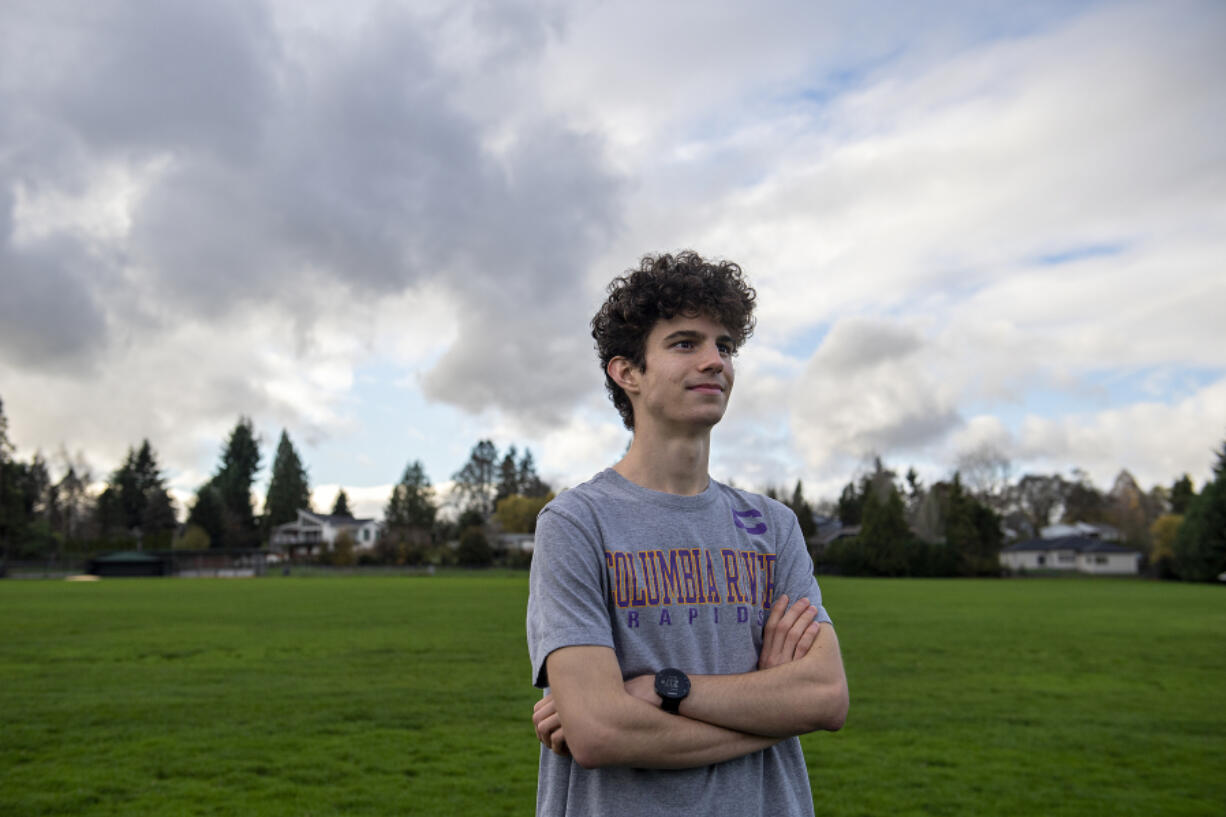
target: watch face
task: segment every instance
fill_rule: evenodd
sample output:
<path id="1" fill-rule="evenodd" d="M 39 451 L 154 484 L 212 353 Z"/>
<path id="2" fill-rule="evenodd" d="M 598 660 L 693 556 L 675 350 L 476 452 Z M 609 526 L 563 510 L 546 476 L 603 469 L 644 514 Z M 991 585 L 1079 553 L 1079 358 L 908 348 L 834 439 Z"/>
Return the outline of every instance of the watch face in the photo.
<path id="1" fill-rule="evenodd" d="M 686 697 L 690 690 L 690 680 L 684 673 L 677 669 L 669 668 L 660 671 L 656 676 L 655 687 L 657 694 L 666 699 L 680 699 Z"/>

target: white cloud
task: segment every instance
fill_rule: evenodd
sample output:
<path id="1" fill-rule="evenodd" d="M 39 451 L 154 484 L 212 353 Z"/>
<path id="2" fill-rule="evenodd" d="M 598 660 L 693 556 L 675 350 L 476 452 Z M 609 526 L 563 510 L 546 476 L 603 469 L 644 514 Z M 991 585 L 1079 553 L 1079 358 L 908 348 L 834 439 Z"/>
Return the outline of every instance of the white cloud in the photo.
<path id="1" fill-rule="evenodd" d="M 1025 459 L 1049 464 L 1051 470 L 1066 472 L 1075 466 L 1087 470 L 1098 485 L 1109 485 L 1121 468 L 1128 468 L 1144 487 L 1156 484 L 1168 485 L 1185 471 L 1190 472 L 1198 486 L 1210 476 L 1210 467 L 1226 433 L 1226 377 L 1173 404 L 1142 402 L 1096 412 L 1055 417 L 1028 416 L 1021 427 L 1017 443 L 1017 453 Z"/>
<path id="2" fill-rule="evenodd" d="M 1096 475 L 1127 466 L 1161 480 L 1208 463 L 1222 370 L 1225 237 L 1225 13 L 1220 3 L 961 3 L 933 6 L 772 2 L 749 13 L 737 5 L 604 3 L 260 4 L 230 2 L 140 10 L 104 3 L 8 3 L 0 19 L 0 373 L 12 436 L 26 449 L 67 444 L 109 471 L 129 446 L 148 436 L 178 484 L 194 489 L 239 413 L 321 447 L 346 446 L 327 462 L 382 483 L 417 452 L 350 451 L 365 430 L 391 422 L 387 405 L 413 405 L 400 446 L 420 440 L 456 456 L 429 469 L 449 475 L 480 435 L 532 446 L 545 477 L 572 485 L 617 458 L 627 439 L 602 392 L 586 326 L 607 280 L 645 252 L 690 246 L 741 262 L 760 292 L 759 335 L 743 355 L 732 409 L 717 439 L 712 471 L 745 484 L 841 485 L 868 449 L 938 470 L 965 442 L 1000 437 L 1036 466 L 1081 459 Z M 1167 419 L 1166 436 L 1132 438 L 1120 428 Z M 458 408 L 446 440 L 416 424 Z M 373 366 L 391 393 L 361 373 Z"/>
<path id="3" fill-rule="evenodd" d="M 916 450 L 938 440 L 959 422 L 954 391 L 926 368 L 923 353 L 926 341 L 914 328 L 887 321 L 859 318 L 850 318 L 836 322 L 808 365 L 797 386 L 791 412 L 793 432 L 809 465 L 821 471 L 829 464 L 842 465 L 870 454 L 910 449 Z"/>
<path id="4" fill-rule="evenodd" d="M 394 487 L 393 483 L 364 486 L 346 486 L 333 483 L 314 486 L 311 490 L 311 500 L 313 508 L 320 513 L 329 513 L 341 489 L 345 491 L 350 509 L 355 517 L 382 519 L 384 509 Z M 263 509 L 263 499 L 261 495 L 258 508 Z"/>

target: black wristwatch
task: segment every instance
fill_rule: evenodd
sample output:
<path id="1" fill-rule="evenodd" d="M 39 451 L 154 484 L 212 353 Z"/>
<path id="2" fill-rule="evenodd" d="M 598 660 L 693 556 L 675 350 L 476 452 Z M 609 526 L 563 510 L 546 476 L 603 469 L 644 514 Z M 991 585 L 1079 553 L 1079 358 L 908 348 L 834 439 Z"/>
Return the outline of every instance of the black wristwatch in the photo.
<path id="1" fill-rule="evenodd" d="M 691 687 L 690 680 L 686 674 L 679 669 L 671 668 L 665 668 L 656 673 L 654 686 L 656 694 L 662 698 L 661 708 L 666 712 L 678 715 L 680 703 L 689 695 Z"/>

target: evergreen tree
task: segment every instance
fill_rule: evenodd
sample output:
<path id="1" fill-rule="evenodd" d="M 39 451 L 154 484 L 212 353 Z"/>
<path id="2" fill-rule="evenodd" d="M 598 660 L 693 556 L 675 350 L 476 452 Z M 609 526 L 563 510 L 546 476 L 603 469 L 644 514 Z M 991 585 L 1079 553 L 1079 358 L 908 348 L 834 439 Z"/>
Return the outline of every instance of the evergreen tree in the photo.
<path id="1" fill-rule="evenodd" d="M 119 497 L 119 492 L 114 488 L 109 486 L 101 492 L 95 505 L 94 514 L 94 525 L 102 542 L 109 542 L 117 536 L 125 536 L 125 517 Z"/>
<path id="2" fill-rule="evenodd" d="M 508 450 L 503 458 L 499 467 L 499 473 L 497 487 L 495 493 L 495 505 L 504 498 L 521 493 L 519 479 L 519 468 L 516 460 L 517 450 L 513 444 Z"/>
<path id="3" fill-rule="evenodd" d="M 387 529 L 420 530 L 428 532 L 433 528 L 437 513 L 433 488 L 420 461 L 416 460 L 407 465 L 399 483 L 394 487 L 384 512 L 384 524 Z"/>
<path id="4" fill-rule="evenodd" d="M 142 532 L 142 547 L 150 549 L 169 549 L 178 523 L 177 513 L 173 499 L 163 487 L 149 492 L 140 528 Z"/>
<path id="5" fill-rule="evenodd" d="M 9 558 L 30 558 L 42 555 L 54 546 L 46 516 L 47 502 L 50 485 L 44 460 L 38 452 L 29 464 L 14 459 L 15 448 L 7 436 L 7 422 L 0 402 L 0 563 Z"/>
<path id="6" fill-rule="evenodd" d="M 140 488 L 136 466 L 137 453 L 135 449 L 129 448 L 125 459 L 119 468 L 113 472 L 108 482 L 108 489 L 112 491 L 116 512 L 110 523 L 125 534 L 138 530 L 147 499 Z"/>
<path id="7" fill-rule="evenodd" d="M 331 511 L 331 515 L 347 517 L 353 518 L 353 514 L 350 508 L 348 498 L 346 493 L 343 488 L 338 488 L 338 492 Z"/>
<path id="8" fill-rule="evenodd" d="M 266 534 L 278 525 L 295 521 L 299 510 L 311 510 L 310 490 L 307 473 L 288 435 L 287 431 L 283 429 L 275 454 L 266 500 L 263 522 Z"/>
<path id="9" fill-rule="evenodd" d="M 241 416 L 223 448 L 221 462 L 212 482 L 220 497 L 225 513 L 224 547 L 252 547 L 258 545 L 258 532 L 254 512 L 251 491 L 261 460 L 258 444 L 251 419 Z"/>
<path id="10" fill-rule="evenodd" d="M 802 481 L 798 480 L 795 487 L 788 505 L 796 515 L 802 534 L 806 539 L 816 533 L 817 527 L 814 517 L 812 507 L 805 499 L 803 491 Z"/>
<path id="11" fill-rule="evenodd" d="M 532 453 L 530 449 L 526 449 L 518 464 L 518 492 L 525 497 L 534 498 L 541 498 L 551 493 L 551 487 L 540 478 L 536 470 Z"/>
<path id="12" fill-rule="evenodd" d="M 137 546 L 143 549 L 148 541 L 150 547 L 167 547 L 178 522 L 174 504 L 167 490 L 151 445 L 146 438 L 138 449 L 129 448 L 123 463 L 109 478 L 107 488 L 99 499 L 98 516 L 100 532 L 107 539 L 135 537 Z"/>
<path id="13" fill-rule="evenodd" d="M 188 515 L 188 525 L 197 527 L 207 533 L 210 548 L 227 547 L 227 514 L 222 496 L 214 481 L 210 480 L 198 490 L 197 495 Z"/>
<path id="14" fill-rule="evenodd" d="M 1196 496 L 1192 480 L 1186 473 L 1172 484 L 1170 491 L 1170 513 L 1178 515 L 1185 514 L 1189 506 Z"/>
<path id="15" fill-rule="evenodd" d="M 845 486 L 838 500 L 836 513 L 843 526 L 853 526 L 861 524 L 863 513 L 865 495 L 859 492 L 854 480 Z"/>
<path id="16" fill-rule="evenodd" d="M 464 508 L 478 510 L 483 518 L 488 518 L 493 512 L 493 501 L 495 494 L 495 474 L 497 458 L 497 451 L 491 440 L 481 440 L 472 449 L 468 462 L 452 476 L 456 490 Z"/>
<path id="17" fill-rule="evenodd" d="M 188 523 L 197 525 L 208 533 L 212 548 L 245 548 L 258 546 L 259 535 L 252 502 L 251 489 L 260 466 L 261 456 L 251 420 L 246 417 L 241 417 L 222 448 L 221 460 L 213 477 L 198 490 L 196 499 L 189 513 Z"/>
<path id="18" fill-rule="evenodd" d="M 950 549 L 958 574 L 966 576 L 986 576 L 999 574 L 999 553 L 1003 540 L 999 518 L 990 507 L 963 489 L 959 475 L 955 474 L 947 495 L 945 513 L 945 531 L 946 547 Z"/>
<path id="19" fill-rule="evenodd" d="M 882 498 L 877 491 L 869 491 L 863 502 L 862 528 L 858 538 L 863 547 L 870 572 L 878 575 L 893 576 L 905 575 L 908 571 L 908 550 L 912 537 L 906 521 L 904 505 L 896 489 L 891 485 Z"/>
<path id="20" fill-rule="evenodd" d="M 1189 504 L 1175 539 L 1174 546 L 1175 570 L 1181 579 L 1193 581 L 1213 581 L 1226 572 L 1226 442 L 1224 442 L 1214 468 L 1214 477 Z"/>
<path id="21" fill-rule="evenodd" d="M 415 460 L 407 465 L 399 483 L 394 486 L 384 511 L 384 518 L 377 549 L 384 561 L 397 564 L 419 564 L 426 559 L 427 549 L 432 542 L 437 515 L 437 507 L 433 488 L 420 461 Z"/>

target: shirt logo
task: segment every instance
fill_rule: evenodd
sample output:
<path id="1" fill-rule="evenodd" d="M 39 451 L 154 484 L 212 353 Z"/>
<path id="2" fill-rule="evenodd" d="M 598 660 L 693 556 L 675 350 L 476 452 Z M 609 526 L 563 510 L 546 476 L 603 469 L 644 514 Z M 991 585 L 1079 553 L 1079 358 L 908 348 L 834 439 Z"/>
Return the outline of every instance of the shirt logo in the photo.
<path id="1" fill-rule="evenodd" d="M 764 534 L 767 530 L 767 526 L 765 522 L 758 522 L 754 524 L 748 525 L 742 520 L 749 519 L 759 519 L 763 514 L 758 510 L 752 509 L 742 511 L 732 510 L 735 526 L 740 528 L 752 535 Z"/>

